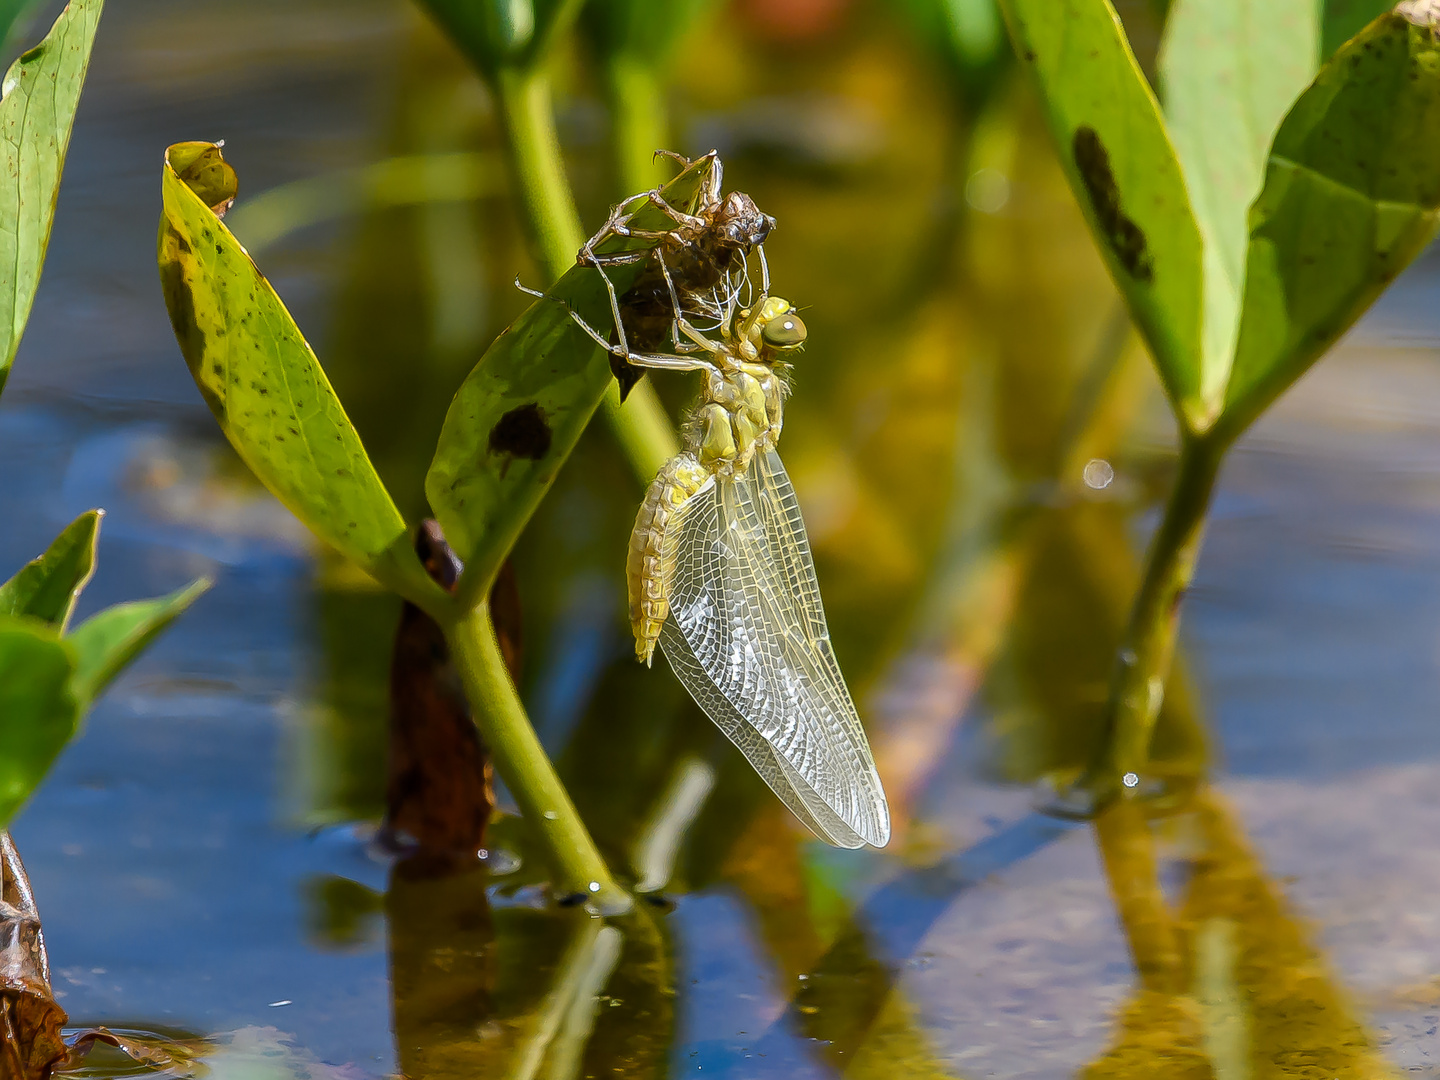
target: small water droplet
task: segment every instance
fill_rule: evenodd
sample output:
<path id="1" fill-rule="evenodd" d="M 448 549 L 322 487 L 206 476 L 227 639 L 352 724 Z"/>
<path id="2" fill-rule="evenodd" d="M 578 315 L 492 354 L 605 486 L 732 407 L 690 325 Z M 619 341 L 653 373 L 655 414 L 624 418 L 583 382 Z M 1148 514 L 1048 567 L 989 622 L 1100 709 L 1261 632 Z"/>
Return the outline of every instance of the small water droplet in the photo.
<path id="1" fill-rule="evenodd" d="M 546 820 L 556 820 L 558 817 L 558 812 L 551 810 L 546 810 L 543 815 Z"/>
<path id="2" fill-rule="evenodd" d="M 1084 483 L 1091 489 L 1100 490 L 1108 487 L 1114 478 L 1114 471 L 1109 462 L 1103 459 L 1096 458 L 1089 461 L 1085 466 L 1082 474 Z"/>
<path id="3" fill-rule="evenodd" d="M 591 881 L 589 884 L 589 890 L 593 893 L 600 891 L 600 883 L 597 881 Z"/>
<path id="4" fill-rule="evenodd" d="M 1008 177 L 997 169 L 987 167 L 979 169 L 970 176 L 965 187 L 965 198 L 972 208 L 986 214 L 995 214 L 1005 207 L 1010 197 L 1010 183 Z"/>
<path id="5" fill-rule="evenodd" d="M 1122 782 L 1126 788 L 1135 788 L 1139 782 L 1139 778 L 1137 774 L 1133 772 L 1126 772 L 1122 778 Z"/>

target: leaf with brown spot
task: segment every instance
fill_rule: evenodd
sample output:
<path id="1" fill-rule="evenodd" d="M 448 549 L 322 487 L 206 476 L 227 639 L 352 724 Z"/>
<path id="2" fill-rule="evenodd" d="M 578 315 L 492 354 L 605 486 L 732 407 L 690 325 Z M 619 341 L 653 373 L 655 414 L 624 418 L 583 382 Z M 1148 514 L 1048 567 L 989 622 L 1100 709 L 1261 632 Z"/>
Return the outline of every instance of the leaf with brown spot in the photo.
<path id="1" fill-rule="evenodd" d="M 216 144 L 180 143 L 170 148 L 162 173 L 163 210 L 158 243 L 158 260 L 165 297 L 179 344 L 199 389 L 230 442 L 258 478 L 319 537 L 392 590 L 423 605 L 442 603 L 444 599 L 415 559 L 404 522 L 379 477 L 320 364 L 273 288 L 215 212 L 234 197 L 235 178 Z"/>
<path id="2" fill-rule="evenodd" d="M 1148 345 L 1175 411 L 1189 427 L 1203 426 L 1209 418 L 1202 391 L 1203 244 L 1179 162 L 1156 101 L 1130 49 L 1114 9 L 1107 0 L 1002 0 L 1001 4 L 1014 46 L 1041 92 L 1047 119 L 1067 175 L 1112 275 Z"/>
<path id="3" fill-rule="evenodd" d="M 477 599 L 466 590 L 488 586 L 609 387 L 612 376 L 606 353 L 570 319 L 571 309 L 599 331 L 607 332 L 613 322 L 609 301 L 599 274 L 593 268 L 574 266 L 556 284 L 545 299 L 538 299 L 493 343 L 463 383 L 448 411 L 426 481 L 426 495 L 449 541 L 476 579 L 476 586 L 460 585 L 462 605 Z M 716 160 L 707 154 L 662 188 L 668 203 L 690 211 Z M 647 202 L 631 223 L 637 229 L 664 228 L 669 219 Z M 608 274 L 622 296 L 642 267 L 616 266 Z M 641 250 L 655 241 L 612 241 L 615 250 Z"/>
<path id="4" fill-rule="evenodd" d="M 1433 238 L 1440 224 L 1440 41 L 1426 28 L 1410 24 L 1401 14 L 1386 14 L 1337 51 L 1285 117 L 1270 150 L 1264 188 L 1250 210 L 1244 303 L 1234 363 L 1225 391 L 1224 435 L 1238 434 L 1335 342 Z"/>

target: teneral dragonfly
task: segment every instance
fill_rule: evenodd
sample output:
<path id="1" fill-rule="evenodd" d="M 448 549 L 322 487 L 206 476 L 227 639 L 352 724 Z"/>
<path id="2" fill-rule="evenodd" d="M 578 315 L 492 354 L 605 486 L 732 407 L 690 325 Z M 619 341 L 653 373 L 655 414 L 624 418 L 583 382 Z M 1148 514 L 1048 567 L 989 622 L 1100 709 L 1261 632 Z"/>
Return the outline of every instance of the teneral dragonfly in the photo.
<path id="1" fill-rule="evenodd" d="M 768 272 L 760 298 L 744 308 L 731 292 L 718 338 L 707 337 L 686 319 L 672 279 L 666 274 L 677 331 L 686 353 L 622 353 L 626 362 L 642 367 L 703 372 L 702 398 L 685 427 L 684 450 L 663 467 L 647 491 L 632 536 L 626 567 L 637 658 L 649 664 L 658 641 L 679 680 L 796 816 L 820 837 L 840 847 L 884 846 L 890 835 L 889 809 L 865 734 L 832 648 L 807 536 L 794 489 L 776 449 L 783 422 L 785 358 L 805 343 L 806 328 L 789 301 L 768 294 Z M 577 318 L 593 338 L 613 354 L 623 350 Z"/>

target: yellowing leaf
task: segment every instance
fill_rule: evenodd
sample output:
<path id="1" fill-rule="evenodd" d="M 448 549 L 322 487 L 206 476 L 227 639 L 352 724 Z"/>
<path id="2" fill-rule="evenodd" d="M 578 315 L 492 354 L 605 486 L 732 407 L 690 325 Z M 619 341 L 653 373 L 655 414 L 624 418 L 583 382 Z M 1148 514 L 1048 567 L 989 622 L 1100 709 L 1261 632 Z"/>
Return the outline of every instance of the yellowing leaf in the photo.
<path id="1" fill-rule="evenodd" d="M 185 142 L 169 149 L 162 177 L 163 206 L 157 259 L 172 324 L 193 377 L 228 439 L 259 479 L 319 537 L 393 590 L 430 609 L 447 600 L 416 560 L 403 520 L 380 479 L 316 357 L 273 288 L 216 214 L 235 197 L 236 179 L 216 145 Z"/>

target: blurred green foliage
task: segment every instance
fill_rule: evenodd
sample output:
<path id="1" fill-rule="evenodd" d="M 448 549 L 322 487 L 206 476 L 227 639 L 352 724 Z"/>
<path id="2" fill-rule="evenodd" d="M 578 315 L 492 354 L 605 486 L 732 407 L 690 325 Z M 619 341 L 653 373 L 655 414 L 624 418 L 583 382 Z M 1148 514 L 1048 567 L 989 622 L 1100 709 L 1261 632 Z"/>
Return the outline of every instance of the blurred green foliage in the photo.
<path id="1" fill-rule="evenodd" d="M 75 519 L 42 553 L 0 586 L 0 829 L 4 829 L 37 788 L 66 744 L 76 735 L 84 713 L 109 682 L 207 587 L 202 580 L 166 598 L 108 608 L 71 630 L 68 625 L 80 594 L 94 573 L 102 511 L 92 510 Z M 0 289 L 0 389 L 4 384 L 29 316 L 49 240 L 64 159 L 102 7 L 101 0 L 73 0 L 60 14 L 45 40 L 19 58 L 5 75 L 0 123 L 8 133 L 0 149 L 8 182 L 0 192 Z M 24 5 L 0 7 L 0 32 L 7 32 Z"/>

